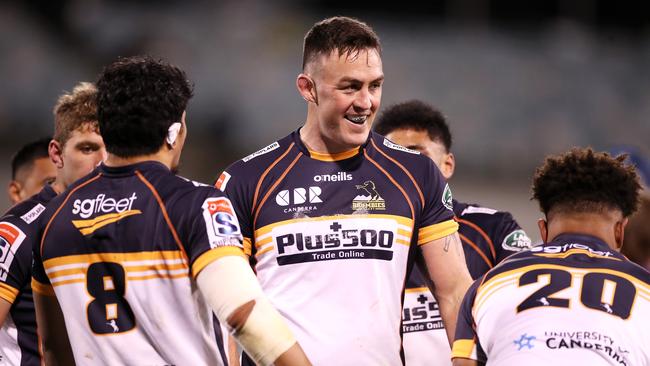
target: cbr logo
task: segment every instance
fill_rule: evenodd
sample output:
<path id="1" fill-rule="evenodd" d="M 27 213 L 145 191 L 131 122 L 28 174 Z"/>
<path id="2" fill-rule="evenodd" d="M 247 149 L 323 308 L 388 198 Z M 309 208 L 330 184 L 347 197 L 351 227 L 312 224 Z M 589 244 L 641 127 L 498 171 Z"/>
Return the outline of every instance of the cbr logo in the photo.
<path id="1" fill-rule="evenodd" d="M 323 203 L 319 196 L 322 192 L 321 188 L 316 186 L 312 186 L 307 189 L 303 188 L 294 188 L 292 197 L 289 190 L 283 190 L 279 192 L 276 196 L 276 203 L 280 206 L 287 206 L 292 204 L 296 205 L 306 203 L 308 200 L 308 203 Z"/>

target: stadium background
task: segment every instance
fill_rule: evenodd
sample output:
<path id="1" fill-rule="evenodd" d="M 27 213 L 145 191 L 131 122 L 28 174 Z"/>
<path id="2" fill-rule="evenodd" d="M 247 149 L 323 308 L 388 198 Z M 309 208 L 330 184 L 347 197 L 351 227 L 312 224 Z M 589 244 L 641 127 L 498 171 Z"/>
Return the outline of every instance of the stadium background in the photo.
<path id="1" fill-rule="evenodd" d="M 0 2 L 0 179 L 4 188 L 10 177 L 10 157 L 21 144 L 52 133 L 52 108 L 59 94 L 70 89 L 79 81 L 94 81 L 102 66 L 118 56 L 145 53 L 163 57 L 185 69 L 195 85 L 195 96 L 188 109 L 189 135 L 182 160 L 181 175 L 210 184 L 227 164 L 272 142 L 301 125 L 307 109 L 294 87 L 295 77 L 300 70 L 302 37 L 307 29 L 318 19 L 334 15 L 354 16 L 370 23 L 383 40 L 385 83 L 382 106 L 418 97 L 437 106 L 446 114 L 452 129 L 458 170 L 450 182 L 457 198 L 511 211 L 534 240 L 539 240 L 535 222 L 539 215 L 536 205 L 530 201 L 529 185 L 534 169 L 548 153 L 559 153 L 575 145 L 607 149 L 624 146 L 638 149 L 647 156 L 650 152 L 650 5 L 647 1 L 565 0 L 435 0 L 423 2 L 392 2 L 381 6 L 371 1 L 263 1 L 259 0 L 219 1 L 38 0 Z M 0 196 L 0 208 L 10 206 L 4 190 Z"/>

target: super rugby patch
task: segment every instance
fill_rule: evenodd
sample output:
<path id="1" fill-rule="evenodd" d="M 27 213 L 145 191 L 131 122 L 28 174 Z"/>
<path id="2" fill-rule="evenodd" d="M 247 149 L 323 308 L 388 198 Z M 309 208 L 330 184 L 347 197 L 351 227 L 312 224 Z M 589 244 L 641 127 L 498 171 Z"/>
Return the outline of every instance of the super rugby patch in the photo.
<path id="1" fill-rule="evenodd" d="M 203 217 L 205 221 L 208 237 L 211 248 L 226 246 L 237 246 L 243 249 L 241 232 L 239 226 L 235 213 L 230 201 L 224 197 L 210 197 L 205 200 L 202 206 L 203 213 Z"/>
<path id="2" fill-rule="evenodd" d="M 15 255 L 26 236 L 18 227 L 8 222 L 0 222 L 0 280 L 6 281 L 9 270 Z"/>

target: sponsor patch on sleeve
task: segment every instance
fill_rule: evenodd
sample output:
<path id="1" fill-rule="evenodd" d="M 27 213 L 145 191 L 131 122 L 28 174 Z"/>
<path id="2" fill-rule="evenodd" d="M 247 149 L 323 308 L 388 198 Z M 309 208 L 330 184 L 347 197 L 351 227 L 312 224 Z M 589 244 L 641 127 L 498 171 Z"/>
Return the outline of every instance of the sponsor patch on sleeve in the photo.
<path id="1" fill-rule="evenodd" d="M 453 198 L 451 190 L 448 184 L 446 182 L 442 197 L 442 202 L 444 206 L 448 209 L 453 211 Z"/>
<path id="2" fill-rule="evenodd" d="M 223 192 L 224 191 L 225 191 L 227 185 L 231 177 L 231 176 L 228 172 L 224 171 L 223 171 L 219 177 L 215 184 L 215 187 Z"/>
<path id="3" fill-rule="evenodd" d="M 18 227 L 8 222 L 0 222 L 0 280 L 6 281 L 9 269 L 13 261 L 15 255 L 26 236 Z"/>
<path id="4" fill-rule="evenodd" d="M 420 152 L 407 148 L 398 144 L 394 143 L 386 138 L 384 138 L 383 144 L 388 147 L 392 149 L 401 151 L 413 154 L 418 154 L 419 156 Z"/>
<path id="5" fill-rule="evenodd" d="M 33 208 L 29 211 L 20 217 L 25 223 L 30 224 L 39 217 L 41 213 L 45 211 L 45 206 L 39 203 L 33 207 Z"/>
<path id="6" fill-rule="evenodd" d="M 241 232 L 231 201 L 224 197 L 210 197 L 205 200 L 202 206 L 204 221 L 205 219 L 206 229 L 211 248 L 226 246 L 237 246 L 243 249 Z"/>
<path id="7" fill-rule="evenodd" d="M 258 156 L 263 155 L 280 147 L 279 142 L 275 142 L 247 156 L 242 159 L 243 162 L 247 162 L 252 159 Z"/>
<path id="8" fill-rule="evenodd" d="M 507 250 L 514 251 L 520 251 L 531 248 L 531 239 L 527 235 L 523 229 L 519 229 L 512 232 L 506 236 L 502 243 L 502 247 Z"/>

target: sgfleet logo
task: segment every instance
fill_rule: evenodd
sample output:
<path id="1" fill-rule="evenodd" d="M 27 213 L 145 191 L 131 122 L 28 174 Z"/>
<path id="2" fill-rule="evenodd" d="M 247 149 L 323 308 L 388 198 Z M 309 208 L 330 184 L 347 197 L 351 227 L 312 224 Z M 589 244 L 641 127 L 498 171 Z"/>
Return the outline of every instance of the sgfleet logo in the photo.
<path id="1" fill-rule="evenodd" d="M 279 265 L 342 259 L 363 259 L 392 260 L 397 224 L 393 221 L 385 219 L 342 219 L 320 220 L 290 224 L 274 229 L 275 243 L 277 247 L 277 261 Z"/>
<path id="2" fill-rule="evenodd" d="M 354 197 L 352 203 L 352 209 L 356 211 L 385 210 L 386 208 L 385 201 L 380 195 L 376 189 L 376 184 L 372 181 L 367 181 L 360 185 L 355 185 L 356 189 L 361 191 L 361 193 Z"/>
<path id="3" fill-rule="evenodd" d="M 95 199 L 78 199 L 73 202 L 73 207 L 72 214 L 81 216 L 82 220 L 72 220 L 72 223 L 84 236 L 92 234 L 99 229 L 133 215 L 138 215 L 142 213 L 139 209 L 132 209 L 133 203 L 137 198 L 135 191 L 131 196 L 119 199 L 107 198 L 105 194 L 99 194 Z"/>
<path id="4" fill-rule="evenodd" d="M 282 190 L 276 194 L 275 200 L 278 205 L 282 207 L 287 207 L 282 211 L 285 213 L 304 212 L 317 210 L 317 208 L 314 204 L 323 202 L 320 196 L 322 192 L 321 188 L 317 186 L 313 186 L 305 188 L 300 187 L 289 190 Z M 302 205 L 304 206 L 292 207 L 287 206 L 295 206 L 298 205 Z"/>
<path id="5" fill-rule="evenodd" d="M 353 180 L 353 177 L 351 173 L 341 172 L 339 172 L 335 174 L 330 174 L 316 175 L 312 178 L 316 182 L 330 182 L 345 181 L 349 181 Z"/>
<path id="6" fill-rule="evenodd" d="M 402 325 L 403 333 L 417 332 L 435 330 L 443 330 L 444 326 L 440 312 L 438 303 L 429 291 L 425 288 L 417 288 L 415 289 L 406 289 L 405 294 L 403 314 L 403 323 Z"/>
<path id="7" fill-rule="evenodd" d="M 571 250 L 579 251 L 593 255 L 597 256 L 606 257 L 612 257 L 615 255 L 609 251 L 603 251 L 595 250 L 586 245 L 581 244 L 577 243 L 569 243 L 562 245 L 541 245 L 530 248 L 530 251 L 535 253 L 552 254 L 559 254 L 567 252 Z"/>
<path id="8" fill-rule="evenodd" d="M 130 197 L 118 199 L 110 198 L 106 198 L 105 194 L 100 194 L 95 198 L 82 200 L 78 199 L 73 202 L 73 207 L 72 214 L 77 215 L 77 214 L 82 218 L 88 218 L 94 214 L 101 213 L 108 213 L 115 212 L 120 213 L 131 210 L 133 203 L 137 198 L 135 191 Z"/>

